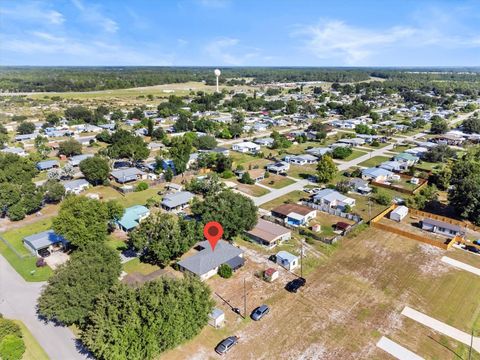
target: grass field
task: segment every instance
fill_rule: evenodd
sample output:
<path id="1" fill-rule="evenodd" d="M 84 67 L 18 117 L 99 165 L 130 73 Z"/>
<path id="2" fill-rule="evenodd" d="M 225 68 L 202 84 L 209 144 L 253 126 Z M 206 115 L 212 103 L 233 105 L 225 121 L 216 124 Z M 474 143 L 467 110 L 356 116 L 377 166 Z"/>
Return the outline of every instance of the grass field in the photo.
<path id="1" fill-rule="evenodd" d="M 289 176 L 296 178 L 302 179 L 306 178 L 311 175 L 315 175 L 316 171 L 316 165 L 311 164 L 313 165 L 302 165 L 304 166 L 296 165 L 291 165 L 289 170 L 287 172 Z"/>
<path id="2" fill-rule="evenodd" d="M 270 210 L 288 201 L 293 202 L 298 202 L 300 199 L 308 197 L 308 194 L 304 192 L 299 190 L 294 191 L 287 194 L 277 198 L 260 206 L 262 208 L 268 210 Z"/>
<path id="3" fill-rule="evenodd" d="M 22 360 L 48 360 L 49 358 L 48 356 L 40 345 L 30 332 L 23 322 L 18 320 L 14 320 L 15 323 L 20 326 L 22 332 L 22 336 L 25 344 L 26 349 L 23 355 Z"/>
<path id="4" fill-rule="evenodd" d="M 160 195 L 158 195 L 158 191 L 162 190 L 164 188 L 162 184 L 161 186 L 150 187 L 146 190 L 139 192 L 133 192 L 123 195 L 111 187 L 107 186 L 99 186 L 88 189 L 85 193 L 97 193 L 105 200 L 115 199 L 119 201 L 124 207 L 129 207 L 135 205 L 145 205 L 148 198 L 154 198 L 158 200 L 162 199 Z"/>
<path id="5" fill-rule="evenodd" d="M 15 269 L 25 280 L 34 282 L 47 280 L 51 276 L 52 271 L 48 266 L 37 268 L 36 263 L 37 258 L 30 253 L 24 246 L 21 240 L 26 236 L 50 229 L 52 220 L 51 218 L 48 219 L 44 219 L 27 225 L 23 227 L 14 229 L 0 234 L 17 252 L 24 256 L 23 258 L 18 256 L 2 241 L 0 241 L 0 252 Z"/>
<path id="6" fill-rule="evenodd" d="M 239 344 L 228 353 L 229 359 L 259 359 L 263 358 L 294 359 L 324 358 L 329 359 L 391 359 L 390 355 L 374 346 L 381 336 L 386 336 L 427 359 L 468 359 L 466 347 L 451 339 L 431 331 L 401 315 L 402 309 L 407 305 L 463 331 L 480 330 L 479 316 L 480 312 L 480 283 L 475 275 L 449 267 L 439 261 L 445 252 L 399 236 L 368 228 L 357 236 L 344 238 L 331 254 L 315 261 L 314 270 L 308 273 L 306 286 L 297 294 L 291 294 L 282 289 L 287 280 L 283 274 L 275 283 L 269 284 L 250 277 L 247 281 L 248 292 L 247 315 L 260 301 L 272 307 L 270 313 L 260 322 L 243 321 L 232 316 L 230 310 L 216 297 L 217 305 L 226 312 L 227 322 L 225 327 L 219 330 L 207 327 L 194 339 L 162 356 L 162 360 L 183 359 L 194 353 L 203 358 L 214 357 L 213 348 L 225 336 L 236 335 L 240 337 Z M 238 277 L 236 273 L 233 278 L 228 280 L 235 291 L 241 291 L 244 276 Z M 212 279 L 207 282 L 221 293 L 226 280 Z M 232 291 L 228 298 L 236 303 L 241 304 L 241 296 Z M 480 355 L 475 353 L 471 359 L 478 359 Z M 309 259 L 305 265 L 310 268 Z"/>
<path id="7" fill-rule="evenodd" d="M 238 183 L 237 188 L 237 190 L 241 191 L 249 195 L 256 197 L 258 197 L 266 194 L 270 191 L 266 189 L 256 185 L 250 185 Z"/>
<path id="8" fill-rule="evenodd" d="M 389 157 L 381 156 L 375 156 L 358 164 L 359 166 L 368 167 L 374 167 L 379 165 L 383 162 L 388 161 L 391 159 Z"/>
<path id="9" fill-rule="evenodd" d="M 267 178 L 266 178 L 260 182 L 262 184 L 269 187 L 276 189 L 282 188 L 289 185 L 294 183 L 294 180 L 288 178 L 286 177 L 272 174 Z"/>
<path id="10" fill-rule="evenodd" d="M 123 270 L 128 273 L 132 273 L 136 272 L 141 274 L 143 275 L 147 275 L 161 268 L 157 266 L 141 262 L 140 262 L 139 258 L 135 258 L 135 259 L 129 261 L 124 264 L 123 265 Z"/>
<path id="11" fill-rule="evenodd" d="M 352 154 L 351 154 L 342 161 L 350 161 L 355 159 L 368 153 L 366 151 L 362 151 L 354 149 L 353 148 Z"/>

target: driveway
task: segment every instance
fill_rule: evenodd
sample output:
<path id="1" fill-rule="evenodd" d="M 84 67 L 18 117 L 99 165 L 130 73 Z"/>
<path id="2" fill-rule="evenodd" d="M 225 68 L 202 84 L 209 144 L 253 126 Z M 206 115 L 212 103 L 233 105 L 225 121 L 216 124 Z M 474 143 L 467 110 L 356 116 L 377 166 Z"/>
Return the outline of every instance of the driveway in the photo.
<path id="1" fill-rule="evenodd" d="M 37 299 L 45 283 L 28 283 L 21 278 L 5 259 L 4 257 L 0 255 L 0 311 L 6 318 L 17 319 L 22 321 L 27 327 L 52 360 L 69 360 L 86 359 L 87 355 L 81 354 L 77 349 L 74 335 L 70 329 L 50 323 L 46 324 L 37 318 L 35 309 Z"/>

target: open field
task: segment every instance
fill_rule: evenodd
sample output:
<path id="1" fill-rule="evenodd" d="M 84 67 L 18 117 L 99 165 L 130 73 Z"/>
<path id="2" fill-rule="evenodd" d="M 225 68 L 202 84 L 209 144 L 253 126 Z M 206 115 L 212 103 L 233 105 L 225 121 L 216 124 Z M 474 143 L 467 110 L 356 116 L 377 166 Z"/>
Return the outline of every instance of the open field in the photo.
<path id="1" fill-rule="evenodd" d="M 262 204 L 260 207 L 263 209 L 270 210 L 288 201 L 292 202 L 293 203 L 297 202 L 301 199 L 304 198 L 308 198 L 308 194 L 304 191 L 296 190 L 266 203 Z"/>
<path id="2" fill-rule="evenodd" d="M 22 360 L 48 360 L 49 358 L 48 356 L 40 345 L 30 332 L 23 322 L 18 320 L 14 320 L 15 323 L 20 326 L 24 343 L 26 348 L 25 352 L 23 355 Z"/>
<path id="3" fill-rule="evenodd" d="M 238 190 L 251 196 L 258 197 L 266 194 L 269 193 L 269 190 L 253 184 L 254 185 L 243 184 L 238 182 L 237 189 Z"/>
<path id="4" fill-rule="evenodd" d="M 383 162 L 390 160 L 390 158 L 389 157 L 381 156 L 375 156 L 358 164 L 359 166 L 368 167 L 375 167 L 379 165 Z"/>
<path id="5" fill-rule="evenodd" d="M 291 165 L 289 170 L 287 172 L 289 176 L 296 178 L 302 179 L 306 178 L 311 175 L 315 175 L 316 171 L 316 165 L 312 164 L 310 165 L 302 165 L 304 166 L 296 165 Z"/>
<path id="6" fill-rule="evenodd" d="M 353 148 L 352 154 L 347 157 L 344 159 L 341 160 L 346 161 L 350 161 L 355 159 L 366 154 L 368 152 L 366 151 L 362 151 L 354 149 Z"/>
<path id="7" fill-rule="evenodd" d="M 113 199 L 117 200 L 125 207 L 129 207 L 135 205 L 145 205 L 147 199 L 152 198 L 159 200 L 162 198 L 158 195 L 158 191 L 162 190 L 165 187 L 162 185 L 158 185 L 154 187 L 151 187 L 146 190 L 138 192 L 133 192 L 122 195 L 122 194 L 111 187 L 107 186 L 101 186 L 93 187 L 84 192 L 84 194 L 93 193 L 99 194 L 103 200 L 109 200 Z"/>
<path id="8" fill-rule="evenodd" d="M 140 258 L 135 258 L 123 264 L 123 270 L 128 273 L 139 273 L 143 275 L 147 275 L 155 271 L 160 269 L 160 267 L 146 263 L 140 262 Z"/>
<path id="9" fill-rule="evenodd" d="M 462 271 L 452 269 L 439 260 L 446 252 L 394 235 L 369 228 L 356 237 L 343 239 L 336 251 L 317 262 L 317 269 L 307 276 L 307 286 L 297 294 L 290 294 L 281 288 L 290 277 L 283 273 L 276 283 L 268 284 L 245 273 L 243 269 L 228 280 L 213 278 L 207 282 L 226 299 L 243 310 L 242 292 L 243 278 L 247 278 L 247 314 L 262 303 L 270 304 L 272 311 L 259 322 L 239 319 L 216 295 L 217 306 L 225 311 L 227 318 L 227 327 L 217 330 L 207 326 L 198 337 L 180 347 L 163 355 L 161 359 L 214 359 L 213 347 L 224 337 L 232 335 L 240 336 L 240 343 L 229 352 L 228 359 L 265 359 L 269 358 L 286 359 L 294 358 L 351 359 L 392 359 L 389 355 L 374 346 L 380 337 L 385 335 L 426 359 L 458 359 L 467 355 L 466 347 L 451 339 L 435 333 L 399 314 L 404 306 L 409 305 L 448 324 L 468 332 L 473 326 L 479 331 L 480 302 L 478 298 L 480 283 L 475 275 Z M 478 359 L 480 354 L 474 354 L 473 359 Z"/>
<path id="10" fill-rule="evenodd" d="M 25 280 L 34 282 L 47 280 L 52 275 L 52 270 L 47 266 L 36 268 L 36 262 L 37 258 L 34 256 L 30 256 L 30 252 L 25 248 L 21 240 L 26 236 L 50 229 L 52 219 L 48 218 L 27 224 L 23 227 L 16 228 L 0 234 L 20 255 L 25 256 L 21 258 L 14 252 L 2 241 L 0 241 L 0 252 L 15 269 Z"/>
<path id="11" fill-rule="evenodd" d="M 294 180 L 288 178 L 284 176 L 272 174 L 269 174 L 271 175 L 260 182 L 260 183 L 266 186 L 276 189 L 282 188 L 289 185 L 294 183 Z"/>

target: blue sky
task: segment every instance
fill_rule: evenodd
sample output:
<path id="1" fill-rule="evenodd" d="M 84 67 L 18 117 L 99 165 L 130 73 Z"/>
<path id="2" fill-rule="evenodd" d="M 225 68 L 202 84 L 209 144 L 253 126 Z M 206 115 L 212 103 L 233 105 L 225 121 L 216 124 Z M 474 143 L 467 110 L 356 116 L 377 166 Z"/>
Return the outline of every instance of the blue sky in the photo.
<path id="1" fill-rule="evenodd" d="M 58 0 L 42 1 L 4 0 L 0 3 L 0 65 L 114 65 L 287 66 L 480 66 L 480 0 L 468 1 L 390 0 L 386 1 L 352 0 L 335 1 L 317 0 L 114 0 L 95 1 L 87 0 Z"/>

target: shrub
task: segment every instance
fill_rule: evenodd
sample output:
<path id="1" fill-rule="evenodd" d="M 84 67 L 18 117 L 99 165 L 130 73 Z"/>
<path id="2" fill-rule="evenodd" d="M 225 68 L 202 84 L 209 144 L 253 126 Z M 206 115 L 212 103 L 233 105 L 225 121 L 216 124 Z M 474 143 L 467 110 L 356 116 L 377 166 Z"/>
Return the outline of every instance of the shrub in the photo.
<path id="1" fill-rule="evenodd" d="M 8 335 L 21 336 L 21 330 L 19 326 L 11 320 L 3 318 L 1 314 L 0 315 L 0 342 L 2 341 L 4 337 Z"/>
<path id="2" fill-rule="evenodd" d="M 137 186 L 135 190 L 137 192 L 143 191 L 148 189 L 149 187 L 149 185 L 145 182 L 140 182 Z"/>
<path id="3" fill-rule="evenodd" d="M 43 267 L 47 265 L 45 259 L 41 258 L 37 259 L 36 263 L 36 267 Z"/>
<path id="4" fill-rule="evenodd" d="M 391 197 L 388 195 L 384 193 L 378 193 L 374 198 L 377 203 L 381 205 L 385 205 L 385 206 L 390 204 L 391 202 Z"/>
<path id="5" fill-rule="evenodd" d="M 21 203 L 16 203 L 16 204 L 9 207 L 7 213 L 9 218 L 13 221 L 17 221 L 21 220 L 25 218 L 26 214 L 25 210 Z"/>
<path id="6" fill-rule="evenodd" d="M 344 159 L 351 155 L 353 151 L 352 150 L 351 148 L 345 147 L 338 147 L 334 149 L 332 153 L 333 158 L 338 159 Z"/>
<path id="7" fill-rule="evenodd" d="M 374 140 L 371 142 L 371 146 L 374 147 L 379 147 L 380 145 L 379 141 L 378 140 Z"/>
<path id="8" fill-rule="evenodd" d="M 229 265 L 225 264 L 221 264 L 218 270 L 218 272 L 219 276 L 226 279 L 230 278 L 233 274 L 233 270 L 232 269 Z"/>
<path id="9" fill-rule="evenodd" d="M 221 175 L 221 177 L 225 179 L 231 178 L 235 175 L 234 174 L 231 170 L 225 170 Z"/>
<path id="10" fill-rule="evenodd" d="M 22 359 L 22 357 L 25 351 L 25 345 L 21 337 L 11 334 L 4 337 L 0 344 L 0 358 L 4 360 L 18 360 Z"/>

